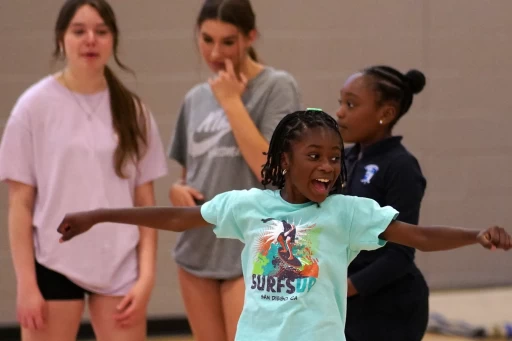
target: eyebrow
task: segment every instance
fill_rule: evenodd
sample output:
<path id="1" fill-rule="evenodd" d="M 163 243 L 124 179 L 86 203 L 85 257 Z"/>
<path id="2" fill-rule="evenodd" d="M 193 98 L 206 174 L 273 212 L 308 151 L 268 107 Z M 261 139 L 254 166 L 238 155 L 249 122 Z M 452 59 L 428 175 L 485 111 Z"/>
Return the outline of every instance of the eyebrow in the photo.
<path id="1" fill-rule="evenodd" d="M 84 23 L 76 22 L 69 25 L 72 27 L 81 27 L 86 25 Z M 97 24 L 96 27 L 109 27 L 104 23 L 99 23 L 101 24 Z"/>
<path id="2" fill-rule="evenodd" d="M 347 92 L 343 94 L 346 96 L 355 97 L 355 98 L 359 98 L 360 97 L 355 94 L 351 92 Z"/>
<path id="3" fill-rule="evenodd" d="M 321 148 L 323 147 L 319 145 L 312 144 L 307 146 L 309 147 L 307 148 Z M 331 149 L 340 150 L 341 152 L 341 147 L 339 146 L 335 146 Z"/>
<path id="4" fill-rule="evenodd" d="M 229 36 L 221 38 L 224 40 L 231 40 L 236 39 L 239 37 L 236 35 L 231 35 Z M 212 38 L 211 35 L 208 34 L 204 32 L 202 32 L 202 35 L 205 37 Z"/>

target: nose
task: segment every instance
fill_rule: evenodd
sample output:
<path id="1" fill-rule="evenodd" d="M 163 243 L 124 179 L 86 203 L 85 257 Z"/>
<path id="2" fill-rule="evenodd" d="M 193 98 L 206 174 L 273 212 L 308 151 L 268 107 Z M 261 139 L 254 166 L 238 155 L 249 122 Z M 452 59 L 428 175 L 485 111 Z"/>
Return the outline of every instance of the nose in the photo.
<path id="1" fill-rule="evenodd" d="M 318 169 L 323 172 L 328 174 L 334 172 L 334 168 L 330 159 L 329 158 L 325 158 L 320 165 Z"/>
<path id="2" fill-rule="evenodd" d="M 219 44 L 214 44 L 214 46 L 211 52 L 211 58 L 212 60 L 216 60 L 221 56 Z"/>
<path id="3" fill-rule="evenodd" d="M 345 110 L 343 105 L 340 105 L 338 111 L 337 109 L 336 115 L 338 119 L 343 119 L 345 116 Z"/>
<path id="4" fill-rule="evenodd" d="M 86 40 L 88 44 L 94 44 L 96 41 L 96 35 L 94 31 L 90 30 L 91 31 L 87 31 L 86 36 Z"/>

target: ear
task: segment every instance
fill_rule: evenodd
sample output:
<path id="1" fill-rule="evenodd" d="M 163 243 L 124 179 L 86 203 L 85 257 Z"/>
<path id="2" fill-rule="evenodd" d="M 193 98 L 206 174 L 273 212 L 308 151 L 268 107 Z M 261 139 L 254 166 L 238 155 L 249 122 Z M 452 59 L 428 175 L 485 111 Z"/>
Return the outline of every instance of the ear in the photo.
<path id="1" fill-rule="evenodd" d="M 248 47 L 253 45 L 256 40 L 258 37 L 258 32 L 256 29 L 252 29 L 247 36 L 247 41 Z"/>
<path id="2" fill-rule="evenodd" d="M 390 104 L 384 104 L 381 109 L 378 116 L 379 123 L 383 125 L 388 125 L 396 119 L 397 115 L 397 110 L 395 106 Z"/>
<path id="3" fill-rule="evenodd" d="M 281 169 L 284 170 L 288 170 L 290 166 L 291 162 L 290 162 L 291 160 L 290 155 L 287 153 L 282 153 L 281 156 Z"/>

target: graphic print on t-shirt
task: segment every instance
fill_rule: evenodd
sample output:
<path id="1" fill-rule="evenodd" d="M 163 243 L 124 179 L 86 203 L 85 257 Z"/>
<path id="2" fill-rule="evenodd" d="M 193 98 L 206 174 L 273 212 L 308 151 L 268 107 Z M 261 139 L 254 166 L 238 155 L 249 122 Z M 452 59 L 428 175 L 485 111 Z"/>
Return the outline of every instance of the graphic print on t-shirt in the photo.
<path id="1" fill-rule="evenodd" d="M 207 154 L 208 157 L 236 157 L 241 155 L 239 149 L 236 145 L 226 146 L 220 146 L 219 143 L 224 137 L 232 131 L 230 124 L 222 108 L 209 113 L 206 117 L 197 127 L 191 135 L 190 133 L 188 154 L 192 157 L 198 157 Z"/>
<path id="2" fill-rule="evenodd" d="M 269 218 L 260 220 L 266 225 L 257 239 L 253 247 L 252 254 L 254 258 L 251 289 L 262 292 L 262 299 L 281 301 L 294 300 L 299 295 L 309 292 L 316 282 L 319 272 L 318 261 L 315 257 L 318 246 L 319 233 L 322 229 L 314 228 L 316 224 L 302 224 L 279 219 Z"/>

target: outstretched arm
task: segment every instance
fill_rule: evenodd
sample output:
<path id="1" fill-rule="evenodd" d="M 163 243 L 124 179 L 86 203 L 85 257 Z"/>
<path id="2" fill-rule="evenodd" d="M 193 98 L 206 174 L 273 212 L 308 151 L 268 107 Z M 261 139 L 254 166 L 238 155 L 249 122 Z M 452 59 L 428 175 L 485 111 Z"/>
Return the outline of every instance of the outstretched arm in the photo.
<path id="1" fill-rule="evenodd" d="M 512 247 L 511 237 L 503 228 L 495 226 L 489 228 L 482 231 L 462 228 L 441 226 L 424 227 L 405 223 L 398 221 L 394 221 L 388 227 L 380 236 L 384 240 L 412 247 L 424 252 L 448 250 L 479 243 L 486 248 L 491 249 L 498 248 L 508 250 Z"/>
<path id="2" fill-rule="evenodd" d="M 143 226 L 161 230 L 180 232 L 189 229 L 208 226 L 213 226 L 204 220 L 201 214 L 199 205 L 194 207 L 142 207 L 130 208 L 108 209 L 101 209 L 72 213 L 66 215 L 57 230 L 62 236 L 60 240 L 61 242 L 69 240 L 77 235 L 85 232 L 93 226 L 97 224 L 106 222 Z"/>

